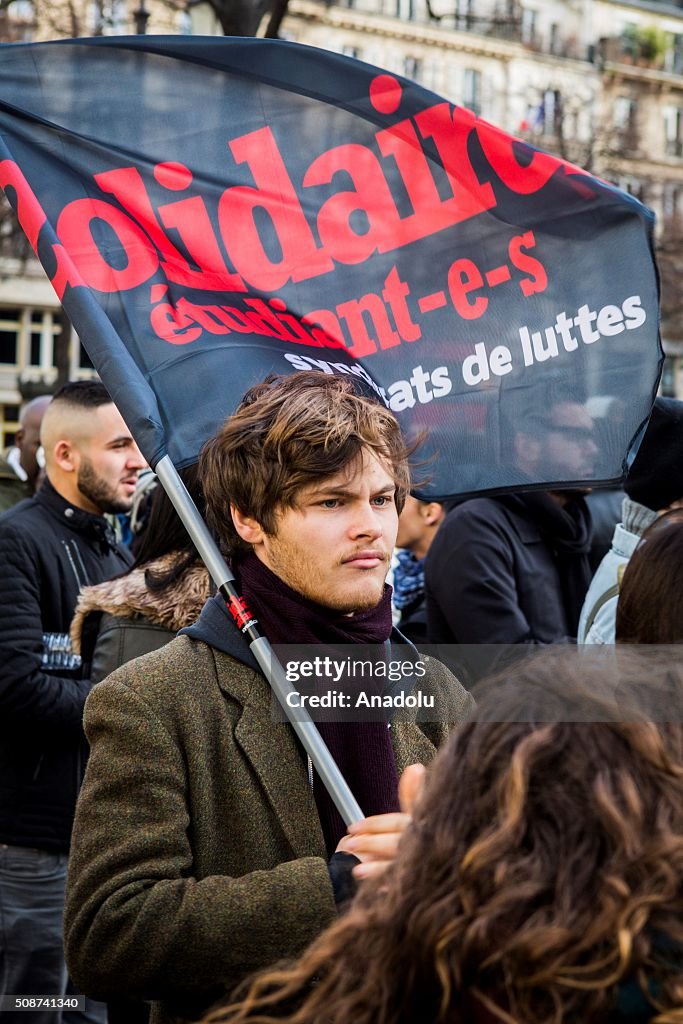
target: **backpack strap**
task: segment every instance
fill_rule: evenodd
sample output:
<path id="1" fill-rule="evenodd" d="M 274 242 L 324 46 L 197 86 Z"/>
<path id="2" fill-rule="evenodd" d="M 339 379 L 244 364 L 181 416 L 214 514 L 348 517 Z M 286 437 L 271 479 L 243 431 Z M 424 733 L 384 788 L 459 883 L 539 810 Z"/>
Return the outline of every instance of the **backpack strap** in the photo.
<path id="1" fill-rule="evenodd" d="M 584 630 L 584 642 L 588 635 L 600 610 L 613 598 L 618 596 L 619 590 L 619 582 L 617 582 L 600 596 L 593 606 L 589 615 L 587 618 Z"/>

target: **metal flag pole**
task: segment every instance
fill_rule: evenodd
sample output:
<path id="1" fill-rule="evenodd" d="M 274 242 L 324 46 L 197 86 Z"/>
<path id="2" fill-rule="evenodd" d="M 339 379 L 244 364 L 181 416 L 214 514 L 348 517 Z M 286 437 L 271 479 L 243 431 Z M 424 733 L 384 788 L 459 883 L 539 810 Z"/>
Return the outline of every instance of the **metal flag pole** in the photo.
<path id="1" fill-rule="evenodd" d="M 234 576 L 228 567 L 170 458 L 167 454 L 155 466 L 155 472 L 184 524 L 200 555 L 242 632 L 248 640 L 252 652 L 304 748 L 310 757 L 314 767 L 347 826 L 364 818 L 363 813 L 314 723 L 304 708 L 288 706 L 287 695 L 298 693 L 291 683 L 287 681 L 283 667 L 275 656 L 269 641 L 260 633 L 257 620 L 248 612 L 234 584 Z"/>

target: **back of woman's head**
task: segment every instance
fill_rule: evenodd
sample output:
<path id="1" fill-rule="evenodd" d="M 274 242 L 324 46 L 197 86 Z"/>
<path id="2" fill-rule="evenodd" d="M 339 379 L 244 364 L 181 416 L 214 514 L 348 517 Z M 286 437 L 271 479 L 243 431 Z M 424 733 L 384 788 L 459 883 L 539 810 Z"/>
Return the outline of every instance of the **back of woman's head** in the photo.
<path id="1" fill-rule="evenodd" d="M 136 545 L 134 568 L 143 568 L 171 554 L 177 555 L 170 567 L 147 573 L 146 582 L 150 589 L 162 589 L 177 579 L 188 566 L 199 560 L 199 555 L 184 525 L 162 485 L 157 483 L 151 496 L 149 510 L 145 526 Z M 197 465 L 193 464 L 178 472 L 200 514 L 204 516 L 205 506 Z"/>
<path id="2" fill-rule="evenodd" d="M 421 934 L 430 934 L 435 966 L 441 965 L 443 1003 L 465 992 L 473 1004 L 493 1005 L 526 1024 L 567 1020 L 598 1020 L 614 996 L 614 987 L 648 957 L 654 932 L 683 935 L 677 916 L 683 908 L 683 726 L 620 720 L 623 712 L 610 698 L 616 663 L 584 665 L 575 652 L 558 650 L 533 658 L 493 680 L 480 693 L 476 719 L 460 729 L 443 754 L 420 806 L 406 851 L 415 891 L 428 894 Z"/>
<path id="3" fill-rule="evenodd" d="M 616 618 L 616 642 L 651 644 L 669 644 L 683 642 L 683 588 L 680 583 L 683 576 L 683 509 L 676 509 L 659 517 L 644 533 L 624 572 L 620 587 Z"/>
<path id="4" fill-rule="evenodd" d="M 607 1021 L 624 981 L 644 970 L 647 990 L 666 1008 L 683 1004 L 683 966 L 677 949 L 678 968 L 657 966 L 658 944 L 683 943 L 683 727 L 619 719 L 619 708 L 593 691 L 614 692 L 613 678 L 606 687 L 567 653 L 528 659 L 486 685 L 474 720 L 458 728 L 436 761 L 394 865 L 378 883 L 365 883 L 348 914 L 316 942 L 295 968 L 268 974 L 255 983 L 242 1006 L 212 1019 L 232 1022 L 289 1020 L 293 1024 L 413 1024 L 476 1024 L 483 1021 L 534 1024 Z M 657 1019 L 670 1024 L 678 1018 L 665 1014 Z"/>

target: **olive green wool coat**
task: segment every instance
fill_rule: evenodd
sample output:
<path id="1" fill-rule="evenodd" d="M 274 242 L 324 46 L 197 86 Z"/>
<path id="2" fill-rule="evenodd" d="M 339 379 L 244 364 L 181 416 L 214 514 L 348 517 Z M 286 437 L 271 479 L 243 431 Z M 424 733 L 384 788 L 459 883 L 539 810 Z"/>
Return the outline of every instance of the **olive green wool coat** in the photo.
<path id="1" fill-rule="evenodd" d="M 93 689 L 86 704 L 85 725 L 91 753 L 74 823 L 65 916 L 65 939 L 68 967 L 78 990 L 102 1000 L 131 995 L 156 1001 L 152 1014 L 153 1024 L 199 1017 L 204 1008 L 254 971 L 299 952 L 336 916 L 322 832 L 308 780 L 306 763 L 290 725 L 272 720 L 270 687 L 260 673 L 202 642 L 182 635 L 163 648 L 126 664 Z M 450 728 L 445 722 L 422 725 L 407 721 L 392 725 L 392 736 L 399 774 L 411 762 L 429 762 Z M 443 666 L 432 661 L 420 689 L 446 698 L 452 720 L 466 717 L 472 699 Z"/>

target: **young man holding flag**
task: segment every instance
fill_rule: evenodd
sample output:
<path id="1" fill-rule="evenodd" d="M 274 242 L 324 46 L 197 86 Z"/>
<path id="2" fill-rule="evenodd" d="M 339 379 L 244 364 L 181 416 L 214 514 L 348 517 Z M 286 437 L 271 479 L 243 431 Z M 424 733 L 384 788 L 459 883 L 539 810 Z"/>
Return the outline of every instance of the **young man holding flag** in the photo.
<path id="1" fill-rule="evenodd" d="M 451 725 L 469 714 L 472 699 L 442 666 L 427 659 L 419 690 L 439 697 L 442 710 L 419 724 L 407 714 L 399 721 L 326 721 L 319 729 L 367 818 L 348 832 L 333 803 L 309 765 L 290 725 L 275 719 L 269 687 L 219 595 L 207 603 L 198 622 L 165 648 L 121 668 L 93 691 L 84 719 L 92 752 L 75 825 L 66 918 L 67 953 L 74 980 L 88 993 L 105 998 L 128 995 L 161 1001 L 153 1013 L 154 1024 L 176 1017 L 192 1019 L 251 972 L 299 951 L 332 919 L 357 882 L 388 868 L 422 775 L 415 767 L 405 774 L 399 806 L 398 781 L 407 766 L 430 761 Z M 245 602 L 273 643 L 386 645 L 392 635 L 390 590 L 384 583 L 409 482 L 406 450 L 396 420 L 384 407 L 355 393 L 350 378 L 303 372 L 254 387 L 202 453 L 201 468 L 209 520 L 231 562 Z"/>

